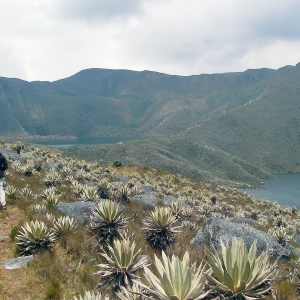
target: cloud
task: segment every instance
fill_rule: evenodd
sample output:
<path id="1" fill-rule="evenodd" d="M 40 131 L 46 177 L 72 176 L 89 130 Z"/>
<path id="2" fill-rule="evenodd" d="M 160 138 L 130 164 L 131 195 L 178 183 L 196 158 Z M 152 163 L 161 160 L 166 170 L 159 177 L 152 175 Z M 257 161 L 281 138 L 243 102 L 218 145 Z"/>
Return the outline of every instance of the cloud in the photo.
<path id="1" fill-rule="evenodd" d="M 297 14 L 300 10 L 300 0 L 266 0 L 262 1 L 254 0 L 84 0 L 10 0 L 0 1 L 0 53 L 2 53 L 0 75 L 18 77 L 29 80 L 54 80 L 66 77 L 86 68 L 105 68 L 159 71 L 165 73 L 183 75 L 237 71 L 243 71 L 249 68 L 259 68 L 263 67 L 278 68 L 286 64 L 294 65 L 300 61 L 300 19 Z"/>
<path id="2" fill-rule="evenodd" d="M 112 21 L 118 19 L 125 19 L 130 16 L 140 13 L 142 10 L 142 0 L 54 0 L 48 3 L 48 7 L 53 14 L 60 18 L 76 20 L 76 19 L 83 20 L 89 23 L 92 22 L 103 22 Z"/>

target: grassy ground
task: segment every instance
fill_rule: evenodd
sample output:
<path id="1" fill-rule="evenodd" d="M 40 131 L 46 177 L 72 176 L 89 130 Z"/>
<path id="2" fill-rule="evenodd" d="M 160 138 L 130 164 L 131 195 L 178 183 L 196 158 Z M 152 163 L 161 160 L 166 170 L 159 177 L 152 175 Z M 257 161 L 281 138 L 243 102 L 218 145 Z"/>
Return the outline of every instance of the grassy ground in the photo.
<path id="1" fill-rule="evenodd" d="M 76 230 L 59 238 L 50 251 L 39 252 L 28 266 L 17 270 L 6 270 L 1 263 L 0 268 L 0 299 L 6 300 L 31 299 L 71 299 L 87 290 L 95 290 L 99 279 L 94 273 L 100 269 L 96 265 L 104 261 L 100 254 L 101 250 L 90 230 L 88 224 L 78 226 Z M 286 209 L 258 201 L 244 193 L 240 193 L 236 190 L 222 186 L 217 187 L 201 182 L 192 181 L 179 175 L 160 170 L 154 173 L 151 168 L 142 166 L 115 168 L 106 165 L 86 173 L 96 174 L 101 169 L 100 175 L 109 174 L 106 178 L 112 182 L 115 175 L 124 175 L 134 180 L 135 184 L 150 185 L 155 186 L 156 191 L 164 196 L 169 195 L 180 198 L 191 199 L 195 202 L 194 212 L 190 220 L 199 227 L 203 224 L 204 218 L 200 217 L 198 210 L 206 205 L 210 209 L 214 208 L 210 202 L 213 195 L 216 195 L 218 206 L 232 209 L 231 217 L 242 212 L 247 216 L 254 212 L 258 214 L 258 220 L 263 219 L 263 211 L 270 213 L 269 223 L 256 225 L 261 229 L 266 231 L 272 224 L 271 211 L 279 212 L 285 222 L 298 226 L 298 213 L 293 214 L 290 209 Z M 43 179 L 48 171 L 37 172 L 30 176 L 25 176 L 18 168 L 14 168 L 11 161 L 7 178 L 8 184 L 18 189 L 14 196 L 7 196 L 7 211 L 0 210 L 0 236 L 11 236 L 0 241 L 0 252 L 1 262 L 11 259 L 18 256 L 17 242 L 15 238 L 20 226 L 31 220 L 41 220 L 52 226 L 44 214 L 33 213 L 33 204 L 42 203 L 41 193 L 46 188 Z M 142 220 L 148 216 L 152 208 L 135 201 L 131 201 L 121 205 L 124 209 L 124 217 L 128 218 L 128 229 L 134 233 L 134 239 L 136 243 L 136 249 L 141 249 L 141 254 L 149 256 L 153 262 L 154 255 L 161 257 L 160 251 L 153 250 L 145 241 L 145 237 Z M 169 255 L 173 254 L 182 257 L 185 252 L 189 252 L 191 261 L 200 260 L 204 257 L 203 249 L 192 246 L 189 241 L 195 236 L 196 231 L 191 230 L 180 233 L 175 244 L 166 251 Z M 285 300 L 297 299 L 296 292 L 296 284 L 282 278 L 276 285 L 278 299 Z M 70 183 L 63 178 L 58 188 L 61 194 L 60 202 L 72 202 L 76 200 Z M 64 159 L 48 150 L 41 149 L 34 154 L 39 157 L 46 156 L 48 161 L 63 161 Z M 87 162 L 77 160 L 72 165 L 88 169 L 95 167 Z M 287 274 L 286 269 L 292 264 L 280 263 L 280 278 Z M 26 185 L 32 189 L 32 196 L 28 197 L 22 196 L 21 191 Z M 48 212 L 58 217 L 59 213 L 54 208 L 49 208 Z M 110 288 L 103 291 L 109 295 L 113 294 Z M 163 206 L 162 200 L 157 198 L 157 205 Z"/>

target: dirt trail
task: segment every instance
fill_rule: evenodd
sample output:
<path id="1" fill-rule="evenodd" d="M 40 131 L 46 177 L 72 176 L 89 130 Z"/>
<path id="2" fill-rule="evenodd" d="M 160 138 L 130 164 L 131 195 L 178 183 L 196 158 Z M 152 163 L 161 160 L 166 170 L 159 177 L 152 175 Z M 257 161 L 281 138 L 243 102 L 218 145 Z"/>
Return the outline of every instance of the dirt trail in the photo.
<path id="1" fill-rule="evenodd" d="M 0 300 L 26 300 L 41 299 L 41 298 L 33 296 L 36 292 L 37 287 L 34 282 L 36 281 L 35 275 L 30 268 L 26 267 L 20 269 L 14 270 L 6 270 L 3 265 L 4 261 L 12 259 L 16 257 L 16 241 L 11 241 L 9 237 L 7 238 L 0 238 Z M 16 207 L 8 206 L 7 211 L 0 211 L 0 237 L 4 236 L 8 236 L 11 232 L 12 228 L 16 226 L 24 221 L 24 214 Z"/>

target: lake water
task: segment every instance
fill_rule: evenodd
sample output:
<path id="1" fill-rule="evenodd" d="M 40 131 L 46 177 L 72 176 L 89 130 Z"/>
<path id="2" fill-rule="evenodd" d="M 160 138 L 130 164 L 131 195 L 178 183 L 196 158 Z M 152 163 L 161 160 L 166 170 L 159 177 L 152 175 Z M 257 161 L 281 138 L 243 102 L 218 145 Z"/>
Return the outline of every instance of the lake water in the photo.
<path id="1" fill-rule="evenodd" d="M 126 136 L 114 137 L 106 136 L 90 137 L 84 136 L 86 137 L 79 137 L 75 139 L 65 139 L 67 140 L 60 139 L 56 140 L 54 139 L 36 140 L 38 139 L 32 140 L 24 140 L 24 142 L 38 144 L 43 145 L 47 145 L 58 148 L 65 147 L 67 147 L 77 145 L 94 145 L 109 144 L 113 144 L 121 142 L 125 142 L 129 141 L 138 140 L 144 139 L 146 137 L 138 136 Z"/>
<path id="2" fill-rule="evenodd" d="M 261 199 L 265 198 L 273 201 L 277 200 L 277 202 L 281 205 L 295 206 L 300 210 L 300 173 L 295 174 L 291 173 L 286 174 L 276 174 L 276 179 L 264 179 L 264 185 L 261 187 L 265 189 L 243 189 L 240 191 L 244 191 L 251 195 L 256 197 L 257 199 Z"/>

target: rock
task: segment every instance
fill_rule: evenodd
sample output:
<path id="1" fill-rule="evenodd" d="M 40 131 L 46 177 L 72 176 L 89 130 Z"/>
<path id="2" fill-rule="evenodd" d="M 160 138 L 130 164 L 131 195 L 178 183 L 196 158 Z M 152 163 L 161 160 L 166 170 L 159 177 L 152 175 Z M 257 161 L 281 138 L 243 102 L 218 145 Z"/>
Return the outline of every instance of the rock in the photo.
<path id="1" fill-rule="evenodd" d="M 24 161 L 24 157 L 23 159 L 22 154 L 18 154 L 7 149 L 0 149 L 0 151 L 5 157 L 10 159 L 11 160 L 17 160 L 21 162 L 22 164 Z"/>
<path id="2" fill-rule="evenodd" d="M 300 235 L 295 235 L 294 240 L 295 243 L 299 246 L 300 246 Z"/>
<path id="3" fill-rule="evenodd" d="M 0 236 L 0 241 L 3 241 L 9 238 L 9 236 Z"/>
<path id="4" fill-rule="evenodd" d="M 211 241 L 213 245 L 216 249 L 221 249 L 220 240 L 231 245 L 231 241 L 234 236 L 238 238 L 242 238 L 249 249 L 253 243 L 256 238 L 257 241 L 257 252 L 261 253 L 267 249 L 271 257 L 276 258 L 281 257 L 281 259 L 289 260 L 291 257 L 291 252 L 289 249 L 285 249 L 279 244 L 275 238 L 270 235 L 251 226 L 246 224 L 241 224 L 229 222 L 225 220 L 214 217 L 207 220 L 203 227 L 199 229 L 195 237 L 191 240 L 191 244 L 199 247 Z"/>
<path id="5" fill-rule="evenodd" d="M 235 217 L 232 220 L 232 222 L 237 223 L 246 223 L 254 225 L 255 225 L 259 224 L 254 220 L 252 219 L 239 216 Z"/>
<path id="6" fill-rule="evenodd" d="M 157 203 L 156 203 L 151 195 L 136 195 L 132 197 L 132 200 L 137 201 L 142 203 L 153 207 L 157 206 Z"/>
<path id="7" fill-rule="evenodd" d="M 35 160 L 36 158 L 33 154 L 29 153 L 21 152 L 21 154 L 20 154 L 23 159 L 30 159 Z"/>
<path id="8" fill-rule="evenodd" d="M 21 268 L 25 266 L 31 261 L 33 260 L 33 255 L 31 255 L 29 256 L 19 257 L 14 259 L 3 262 L 5 269 L 12 270 Z"/>
<path id="9" fill-rule="evenodd" d="M 125 183 L 129 182 L 130 180 L 130 178 L 120 175 L 116 175 L 118 176 L 113 177 L 113 180 L 119 181 Z"/>
<path id="10" fill-rule="evenodd" d="M 170 206 L 172 202 L 178 202 L 180 201 L 176 198 L 172 196 L 166 196 L 163 200 L 163 202 L 164 204 L 169 206 L 169 204 Z"/>
<path id="11" fill-rule="evenodd" d="M 60 168 L 58 167 L 60 166 L 56 163 L 52 162 L 47 162 L 49 163 L 44 164 L 42 167 L 43 170 L 56 169 Z"/>
<path id="12" fill-rule="evenodd" d="M 153 187 L 149 186 L 143 186 L 142 188 L 144 192 L 145 195 L 149 195 L 153 197 L 154 198 L 158 198 L 158 194 L 154 191 Z"/>
<path id="13" fill-rule="evenodd" d="M 96 206 L 98 202 L 103 200 L 98 200 L 95 202 L 91 201 L 81 202 L 83 201 L 78 201 L 71 203 L 59 203 L 56 207 L 56 208 L 59 212 L 75 218 L 82 224 L 87 221 L 88 222 L 90 222 L 90 216 L 92 215 L 91 210 Z"/>

